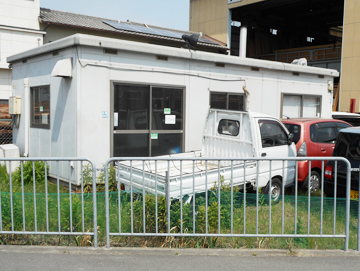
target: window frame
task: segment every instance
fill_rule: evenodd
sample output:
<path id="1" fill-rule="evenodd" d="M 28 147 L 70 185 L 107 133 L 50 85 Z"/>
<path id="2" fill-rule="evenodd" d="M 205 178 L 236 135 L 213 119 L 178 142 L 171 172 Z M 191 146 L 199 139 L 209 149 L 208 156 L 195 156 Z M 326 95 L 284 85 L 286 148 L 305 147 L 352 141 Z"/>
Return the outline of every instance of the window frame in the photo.
<path id="1" fill-rule="evenodd" d="M 179 135 L 181 136 L 180 148 L 180 152 L 184 152 L 185 146 L 185 129 L 186 113 L 185 109 L 186 95 L 186 90 L 185 86 L 177 85 L 165 85 L 146 83 L 138 83 L 123 81 L 112 80 L 110 89 L 112 98 L 110 102 L 111 113 L 110 116 L 111 127 L 110 152 L 112 156 L 114 156 L 116 144 L 115 143 L 115 135 L 132 135 L 143 134 L 148 136 L 148 141 L 147 155 L 141 155 L 148 157 L 153 157 L 156 152 L 152 149 L 155 145 L 152 141 L 158 137 L 164 136 Z M 149 93 L 148 101 L 147 101 L 149 105 L 148 126 L 146 129 L 115 129 L 114 124 L 114 112 L 115 100 L 114 96 L 117 90 L 116 89 L 117 86 L 137 86 L 146 88 Z M 161 128 L 161 129 L 153 127 L 153 118 L 154 116 L 152 110 L 154 105 L 153 102 L 153 92 L 160 89 L 181 90 L 182 102 L 181 108 L 182 110 L 182 121 L 180 129 L 173 129 Z M 169 115 L 174 115 L 177 111 L 172 111 Z M 153 135 L 156 135 L 156 138 L 153 138 Z M 165 125 L 171 125 L 170 123 Z"/>
<path id="2" fill-rule="evenodd" d="M 244 93 L 240 93 L 224 92 L 214 91 L 210 91 L 209 100 L 209 104 L 210 108 L 215 109 L 231 110 L 238 111 L 242 112 L 245 111 L 246 103 L 246 98 Z M 216 95 L 222 95 L 226 96 L 226 102 L 225 100 L 226 106 L 226 108 L 216 108 L 211 106 L 212 99 L 211 99 L 213 94 Z M 241 96 L 243 99 L 243 108 L 240 110 L 233 109 L 229 109 L 230 101 L 230 96 Z"/>
<path id="3" fill-rule="evenodd" d="M 41 85 L 43 86 L 38 86 L 30 87 L 30 100 L 31 116 L 30 127 L 35 128 L 50 129 L 51 127 L 51 102 L 50 85 Z M 36 104 L 35 97 L 35 92 L 36 90 L 40 90 L 43 89 L 47 89 L 49 93 L 48 104 L 49 102 L 48 113 L 49 111 L 48 118 L 48 123 L 36 123 L 35 120 L 36 113 L 35 110 L 35 102 Z"/>
<path id="4" fill-rule="evenodd" d="M 314 98 L 319 99 L 319 116 L 313 116 L 321 118 L 322 113 L 322 96 L 320 95 L 303 94 L 289 93 L 282 93 L 281 100 L 281 107 L 280 116 L 281 118 L 285 117 L 284 114 L 284 97 L 287 96 L 293 96 L 300 97 L 300 116 L 294 117 L 289 117 L 291 118 L 304 117 L 304 99 L 307 98 Z"/>

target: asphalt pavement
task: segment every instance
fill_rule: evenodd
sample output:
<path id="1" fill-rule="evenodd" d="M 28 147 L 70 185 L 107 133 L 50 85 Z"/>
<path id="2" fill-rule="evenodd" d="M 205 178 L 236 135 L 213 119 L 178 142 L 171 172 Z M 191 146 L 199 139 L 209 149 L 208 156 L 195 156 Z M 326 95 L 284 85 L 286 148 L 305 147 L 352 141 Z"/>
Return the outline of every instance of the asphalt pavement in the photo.
<path id="1" fill-rule="evenodd" d="M 25 270 L 29 271 L 50 270 L 119 270 L 123 271 L 130 270 L 155 270 L 159 271 L 194 270 L 204 271 L 219 270 L 290 270 L 295 271 L 300 270 L 335 271 L 344 270 L 360 270 L 360 253 L 356 251 L 328 250 L 297 250 L 293 251 L 285 250 L 243 249 L 178 249 L 156 248 L 115 248 L 107 249 L 103 248 L 71 247 L 31 246 L 0 246 L 0 270 Z"/>

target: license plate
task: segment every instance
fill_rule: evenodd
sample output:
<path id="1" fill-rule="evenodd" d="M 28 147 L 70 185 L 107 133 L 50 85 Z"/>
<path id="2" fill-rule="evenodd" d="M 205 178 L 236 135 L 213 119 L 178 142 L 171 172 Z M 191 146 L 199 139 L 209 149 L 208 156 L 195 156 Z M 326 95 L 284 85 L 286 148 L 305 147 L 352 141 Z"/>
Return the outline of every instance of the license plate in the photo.
<path id="1" fill-rule="evenodd" d="M 359 191 L 353 190 L 351 190 L 350 193 L 350 198 L 353 199 L 359 200 Z"/>

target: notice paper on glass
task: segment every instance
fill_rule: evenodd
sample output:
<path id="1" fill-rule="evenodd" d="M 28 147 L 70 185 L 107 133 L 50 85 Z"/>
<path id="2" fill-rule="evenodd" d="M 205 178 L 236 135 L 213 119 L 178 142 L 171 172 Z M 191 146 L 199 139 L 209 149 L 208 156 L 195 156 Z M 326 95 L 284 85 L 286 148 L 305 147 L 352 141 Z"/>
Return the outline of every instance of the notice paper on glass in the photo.
<path id="1" fill-rule="evenodd" d="M 165 124 L 176 124 L 176 115 L 165 115 Z"/>
<path id="2" fill-rule="evenodd" d="M 114 127 L 117 127 L 118 125 L 118 112 L 114 112 Z"/>

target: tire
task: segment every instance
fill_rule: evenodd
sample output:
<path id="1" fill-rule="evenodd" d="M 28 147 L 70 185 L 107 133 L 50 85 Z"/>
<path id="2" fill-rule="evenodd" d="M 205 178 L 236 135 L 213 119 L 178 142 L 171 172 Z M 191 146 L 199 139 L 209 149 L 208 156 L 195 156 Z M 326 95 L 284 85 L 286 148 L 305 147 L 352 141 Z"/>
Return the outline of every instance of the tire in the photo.
<path id="1" fill-rule="evenodd" d="M 315 193 L 319 191 L 321 187 L 321 179 L 320 174 L 316 171 L 311 171 L 310 180 L 309 178 L 308 185 L 310 184 L 310 193 Z"/>
<path id="2" fill-rule="evenodd" d="M 279 202 L 280 198 L 280 197 L 282 194 L 282 183 L 280 179 L 275 177 L 275 178 L 272 179 L 271 184 L 272 185 L 271 190 L 271 198 L 275 203 Z M 263 190 L 263 194 L 268 195 L 269 193 L 269 191 L 270 181 L 265 188 Z"/>
<path id="3" fill-rule="evenodd" d="M 330 197 L 333 198 L 334 196 L 334 184 L 329 184 L 325 183 L 324 186 L 324 192 L 326 196 L 326 197 Z"/>
<path id="4" fill-rule="evenodd" d="M 335 191 L 334 190 L 334 184 L 332 183 L 325 183 L 324 186 L 324 192 L 326 196 L 326 197 L 330 197 L 333 198 L 334 196 Z M 344 186 L 337 186 L 336 190 L 337 190 L 336 196 L 339 198 L 345 198 L 346 196 L 346 187 Z"/>

